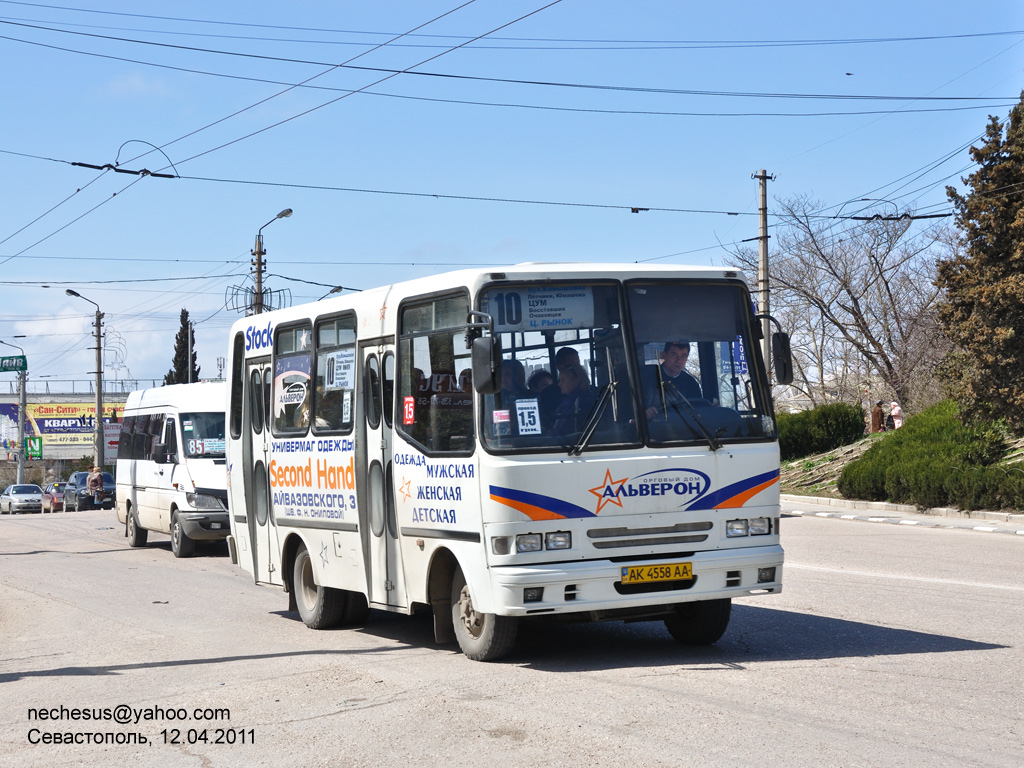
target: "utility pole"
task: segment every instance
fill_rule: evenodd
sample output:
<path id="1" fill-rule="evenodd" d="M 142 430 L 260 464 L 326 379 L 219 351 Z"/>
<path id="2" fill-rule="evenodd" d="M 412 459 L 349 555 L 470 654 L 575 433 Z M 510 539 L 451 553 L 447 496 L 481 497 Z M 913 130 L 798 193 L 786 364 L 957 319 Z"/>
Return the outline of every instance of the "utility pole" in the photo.
<path id="1" fill-rule="evenodd" d="M 251 254 L 256 258 L 252 263 L 254 270 L 254 279 L 253 314 L 259 314 L 263 312 L 263 294 L 262 279 L 265 268 L 263 258 L 265 251 L 263 247 L 262 227 L 256 237 L 255 247 Z"/>
<path id="2" fill-rule="evenodd" d="M 26 453 L 25 438 L 25 421 L 27 413 L 27 397 L 26 393 L 27 385 L 27 371 L 23 369 L 19 373 L 19 406 L 18 441 L 17 483 L 24 483 L 25 453 Z"/>
<path id="3" fill-rule="evenodd" d="M 95 317 L 95 335 L 96 339 L 95 356 L 96 371 L 95 387 L 96 391 L 95 400 L 95 416 L 96 420 L 95 431 L 95 446 L 96 466 L 102 468 L 104 464 L 104 446 L 105 442 L 103 422 L 102 363 L 102 320 L 104 316 L 97 306 Z"/>
<path id="4" fill-rule="evenodd" d="M 768 247 L 767 202 L 767 181 L 776 179 L 774 175 L 769 175 L 766 170 L 762 169 L 751 177 L 759 181 L 759 252 L 758 275 L 759 313 L 766 316 L 770 313 L 770 301 Z M 771 376 L 771 323 L 765 316 L 762 320 L 762 349 L 766 372 Z"/>

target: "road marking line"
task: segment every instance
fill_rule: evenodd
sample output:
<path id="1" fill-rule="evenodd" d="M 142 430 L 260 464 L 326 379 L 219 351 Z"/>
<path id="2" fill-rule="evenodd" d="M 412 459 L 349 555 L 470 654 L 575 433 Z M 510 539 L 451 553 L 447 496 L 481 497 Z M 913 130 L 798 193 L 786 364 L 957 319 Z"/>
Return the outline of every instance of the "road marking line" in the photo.
<path id="1" fill-rule="evenodd" d="M 909 576 L 871 572 L 853 571 L 823 567 L 796 564 L 786 561 L 783 568 L 791 568 L 852 576 L 860 576 L 886 579 L 903 580 L 951 585 L 1006 590 L 1024 592 L 1024 586 L 1012 586 L 960 581 L 945 579 Z"/>

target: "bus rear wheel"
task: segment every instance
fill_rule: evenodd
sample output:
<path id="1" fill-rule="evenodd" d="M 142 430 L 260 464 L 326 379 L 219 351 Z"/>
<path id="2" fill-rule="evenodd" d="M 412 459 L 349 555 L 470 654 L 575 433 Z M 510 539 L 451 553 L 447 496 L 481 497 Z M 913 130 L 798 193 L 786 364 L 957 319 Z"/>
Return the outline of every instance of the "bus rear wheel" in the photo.
<path id="1" fill-rule="evenodd" d="M 506 656 L 514 647 L 518 626 L 517 618 L 477 612 L 474 607 L 472 597 L 461 568 L 457 568 L 453 578 L 451 596 L 451 608 L 455 635 L 461 649 L 468 658 L 477 661 L 494 661 Z"/>
<path id="2" fill-rule="evenodd" d="M 305 624 L 312 629 L 324 629 L 334 627 L 341 623 L 346 609 L 346 595 L 344 591 L 319 585 L 315 582 L 311 558 L 304 545 L 300 545 L 294 560 L 292 585 L 299 614 Z"/>
<path id="3" fill-rule="evenodd" d="M 731 614 L 731 599 L 719 599 L 678 604 L 673 613 L 665 619 L 666 627 L 675 640 L 686 645 L 708 645 L 717 642 L 725 633 Z"/>

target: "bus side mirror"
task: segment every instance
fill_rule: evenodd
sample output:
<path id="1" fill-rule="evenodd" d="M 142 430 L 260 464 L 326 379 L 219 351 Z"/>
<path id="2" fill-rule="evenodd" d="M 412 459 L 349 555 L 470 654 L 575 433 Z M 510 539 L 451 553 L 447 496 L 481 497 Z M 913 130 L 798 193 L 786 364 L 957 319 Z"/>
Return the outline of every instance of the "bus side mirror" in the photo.
<path id="1" fill-rule="evenodd" d="M 794 377 L 792 356 L 790 346 L 790 339 L 787 333 L 779 331 L 772 335 L 772 345 L 773 363 L 777 382 L 781 385 L 788 385 L 792 383 Z"/>
<path id="2" fill-rule="evenodd" d="M 153 450 L 153 459 L 156 464 L 164 464 L 167 460 L 166 445 L 162 443 L 155 443 Z"/>
<path id="3" fill-rule="evenodd" d="M 500 390 L 500 366 L 501 362 L 500 341 L 498 337 L 492 336 L 473 338 L 472 345 L 472 357 L 473 385 L 475 390 L 481 394 L 494 394 Z"/>

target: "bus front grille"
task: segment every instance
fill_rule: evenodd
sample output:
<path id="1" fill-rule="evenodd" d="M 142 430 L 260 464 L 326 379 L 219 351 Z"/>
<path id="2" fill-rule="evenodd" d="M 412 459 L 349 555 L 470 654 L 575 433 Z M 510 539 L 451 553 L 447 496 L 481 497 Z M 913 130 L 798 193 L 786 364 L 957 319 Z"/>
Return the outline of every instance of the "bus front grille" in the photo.
<path id="1" fill-rule="evenodd" d="M 604 549 L 643 546 L 674 545 L 688 543 L 698 543 L 707 541 L 708 533 L 698 533 L 711 530 L 713 523 L 709 521 L 681 523 L 672 526 L 641 528 L 622 527 L 589 529 L 587 535 L 596 549 Z"/>

